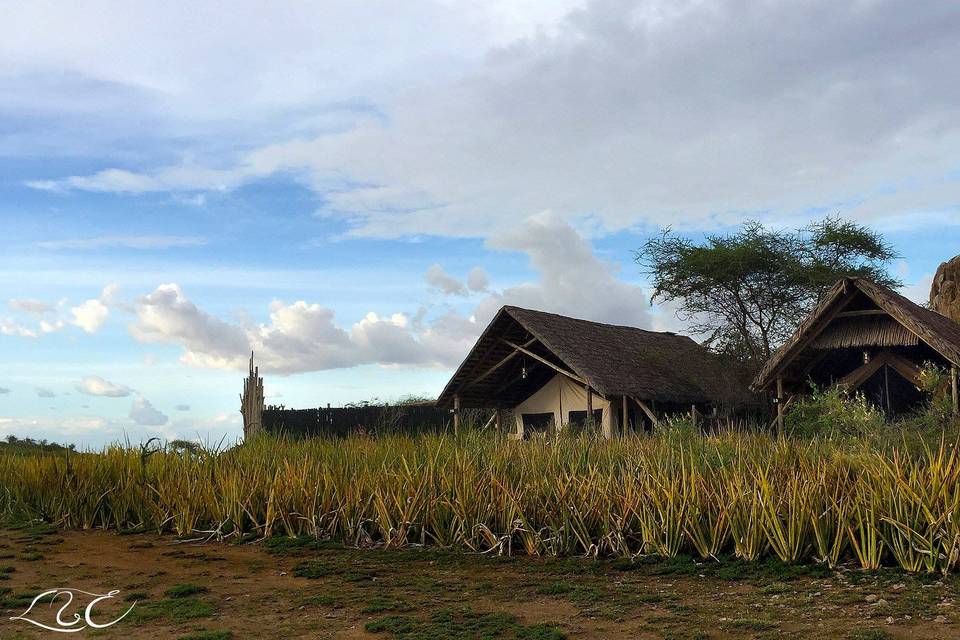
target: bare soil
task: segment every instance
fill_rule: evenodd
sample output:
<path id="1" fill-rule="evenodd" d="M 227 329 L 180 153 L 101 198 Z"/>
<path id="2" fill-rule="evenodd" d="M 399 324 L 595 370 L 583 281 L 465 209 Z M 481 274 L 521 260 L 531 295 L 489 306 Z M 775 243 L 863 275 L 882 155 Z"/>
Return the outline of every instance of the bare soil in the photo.
<path id="1" fill-rule="evenodd" d="M 960 581 L 954 577 L 910 575 L 897 571 L 870 572 L 787 566 L 774 562 L 748 564 L 735 561 L 699 563 L 686 557 L 669 561 L 509 558 L 426 550 L 360 550 L 314 541 L 282 539 L 243 543 L 200 543 L 147 534 L 125 535 L 102 531 L 64 532 L 41 526 L 0 530 L 0 638 L 47 638 L 64 636 L 9 617 L 23 614 L 36 595 L 53 588 L 69 588 L 100 594 L 118 590 L 116 597 L 98 603 L 91 618 L 99 624 L 111 621 L 133 605 L 132 612 L 113 626 L 67 634 L 76 637 L 224 640 L 228 638 L 368 638 L 384 640 L 495 638 L 542 640 L 565 638 L 657 638 L 808 637 L 865 639 L 902 638 L 960 638 Z M 53 627 L 62 598 L 52 607 L 45 601 L 25 616 Z M 65 622 L 82 615 L 91 596 L 79 596 L 64 613 Z"/>

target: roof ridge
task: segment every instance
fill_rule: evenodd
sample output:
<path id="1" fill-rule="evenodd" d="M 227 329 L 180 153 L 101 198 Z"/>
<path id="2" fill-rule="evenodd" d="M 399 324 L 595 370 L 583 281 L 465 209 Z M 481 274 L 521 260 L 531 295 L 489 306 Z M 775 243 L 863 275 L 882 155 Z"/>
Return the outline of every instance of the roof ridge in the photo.
<path id="1" fill-rule="evenodd" d="M 658 331 L 630 325 L 616 324 L 607 322 L 603 322 L 547 311 L 514 305 L 503 305 L 500 310 L 517 310 L 532 313 L 552 316 L 574 321 L 609 327 L 620 328 L 643 332 L 656 335 L 669 335 L 693 339 L 689 336 L 672 331 Z"/>

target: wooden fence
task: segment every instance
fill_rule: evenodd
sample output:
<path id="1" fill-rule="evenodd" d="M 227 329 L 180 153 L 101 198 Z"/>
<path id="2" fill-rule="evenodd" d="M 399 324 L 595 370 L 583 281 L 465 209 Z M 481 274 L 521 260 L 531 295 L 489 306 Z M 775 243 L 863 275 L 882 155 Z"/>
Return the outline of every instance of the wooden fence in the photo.
<path id="1" fill-rule="evenodd" d="M 296 437 L 333 436 L 341 437 L 357 433 L 377 434 L 396 433 L 434 433 L 443 431 L 451 428 L 452 415 L 448 410 L 440 409 L 430 404 L 413 404 L 409 405 L 376 405 L 353 407 L 332 407 L 309 409 L 283 409 L 267 407 L 262 413 L 262 429 L 270 433 L 282 433 Z"/>

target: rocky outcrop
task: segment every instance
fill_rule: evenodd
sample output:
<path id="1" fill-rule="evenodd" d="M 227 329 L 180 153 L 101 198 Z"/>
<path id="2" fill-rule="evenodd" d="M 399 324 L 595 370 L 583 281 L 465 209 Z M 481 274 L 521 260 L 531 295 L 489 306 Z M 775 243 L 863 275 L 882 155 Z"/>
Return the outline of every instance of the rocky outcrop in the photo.
<path id="1" fill-rule="evenodd" d="M 930 306 L 938 312 L 960 323 L 960 256 L 957 256 L 940 265 L 933 280 L 930 295 Z"/>

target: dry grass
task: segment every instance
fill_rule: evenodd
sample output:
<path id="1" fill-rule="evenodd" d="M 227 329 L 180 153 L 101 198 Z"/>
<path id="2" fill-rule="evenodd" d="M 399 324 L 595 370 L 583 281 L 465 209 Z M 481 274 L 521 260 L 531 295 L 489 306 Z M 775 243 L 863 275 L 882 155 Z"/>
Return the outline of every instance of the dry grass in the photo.
<path id="1" fill-rule="evenodd" d="M 471 432 L 459 438 L 432 436 L 293 441 L 264 437 L 227 451 L 192 454 L 115 447 L 96 454 L 23 456 L 0 453 L 0 506 L 9 516 L 39 518 L 63 527 L 156 530 L 196 537 L 299 535 L 388 548 L 425 544 L 502 554 L 523 553 L 542 556 L 651 554 L 668 557 L 687 552 L 706 558 L 732 553 L 748 561 L 772 556 L 788 563 L 855 561 L 867 569 L 886 564 L 917 572 L 954 572 L 960 560 L 960 459 L 950 443 L 877 450 L 864 445 L 741 434 L 702 437 L 669 431 L 663 435 L 607 441 L 563 437 L 554 442 L 512 442 Z"/>

